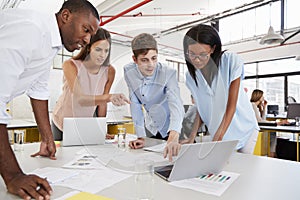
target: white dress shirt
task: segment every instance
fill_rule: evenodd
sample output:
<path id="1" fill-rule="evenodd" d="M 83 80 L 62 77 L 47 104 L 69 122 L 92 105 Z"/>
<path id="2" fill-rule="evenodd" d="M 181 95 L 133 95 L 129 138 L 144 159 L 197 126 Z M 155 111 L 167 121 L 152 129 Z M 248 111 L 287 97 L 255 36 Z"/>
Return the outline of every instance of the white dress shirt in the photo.
<path id="1" fill-rule="evenodd" d="M 47 100 L 49 96 L 48 88 L 48 84 L 50 69 L 54 57 L 62 46 L 58 25 L 55 16 L 46 16 L 33 10 L 11 9 L 7 9 L 0 12 L 0 78 L 1 82 L 0 93 L 0 123 L 7 124 L 10 118 L 9 114 L 6 111 L 6 104 L 12 100 L 15 97 L 25 93 L 34 99 Z"/>
<path id="2" fill-rule="evenodd" d="M 138 137 L 146 137 L 145 126 L 154 135 L 156 135 L 158 131 L 164 139 L 170 130 L 181 132 L 182 122 L 184 114 L 184 109 L 180 95 L 180 92 L 176 76 L 176 71 L 158 62 L 155 71 L 152 76 L 148 77 L 143 76 L 139 70 L 137 64 L 131 63 L 124 67 L 124 77 L 129 89 L 129 93 L 131 102 L 130 107 L 136 133 Z M 142 112 L 144 107 L 145 114 Z"/>

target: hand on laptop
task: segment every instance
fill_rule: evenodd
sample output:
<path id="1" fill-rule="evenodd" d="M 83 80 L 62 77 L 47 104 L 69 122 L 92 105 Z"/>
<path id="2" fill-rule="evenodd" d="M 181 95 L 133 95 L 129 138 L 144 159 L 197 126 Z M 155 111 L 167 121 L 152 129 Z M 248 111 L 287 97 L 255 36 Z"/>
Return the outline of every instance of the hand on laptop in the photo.
<path id="1" fill-rule="evenodd" d="M 133 149 L 138 149 L 144 147 L 145 141 L 145 139 L 143 138 L 139 138 L 136 140 L 130 141 L 129 143 L 129 147 Z"/>
<path id="2" fill-rule="evenodd" d="M 181 146 L 181 144 L 179 144 L 179 133 L 178 133 L 175 131 L 171 130 L 169 134 L 169 137 L 167 141 L 167 144 L 164 150 L 164 158 L 166 158 L 168 156 L 170 163 L 172 160 L 172 156 L 177 156 L 180 150 Z"/>

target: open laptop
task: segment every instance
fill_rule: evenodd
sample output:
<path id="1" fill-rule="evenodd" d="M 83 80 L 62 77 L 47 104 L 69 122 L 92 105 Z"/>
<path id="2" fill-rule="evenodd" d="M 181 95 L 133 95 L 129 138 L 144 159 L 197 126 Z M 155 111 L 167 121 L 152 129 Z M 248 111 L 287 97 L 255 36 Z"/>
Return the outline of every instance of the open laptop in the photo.
<path id="1" fill-rule="evenodd" d="M 201 175 L 211 174 L 212 173 L 216 174 L 222 171 L 223 167 L 225 166 L 236 146 L 239 140 L 232 140 L 230 141 L 226 141 L 210 142 L 190 144 L 182 145 L 181 149 L 177 158 L 173 165 L 169 165 L 160 167 L 154 167 L 155 174 L 168 181 L 173 181 L 197 177 Z"/>
<path id="2" fill-rule="evenodd" d="M 104 144 L 105 142 L 105 138 L 107 131 L 106 118 L 99 118 L 94 117 L 92 118 L 64 118 L 63 131 L 63 137 L 62 146 L 66 146 L 87 145 L 93 145 Z"/>

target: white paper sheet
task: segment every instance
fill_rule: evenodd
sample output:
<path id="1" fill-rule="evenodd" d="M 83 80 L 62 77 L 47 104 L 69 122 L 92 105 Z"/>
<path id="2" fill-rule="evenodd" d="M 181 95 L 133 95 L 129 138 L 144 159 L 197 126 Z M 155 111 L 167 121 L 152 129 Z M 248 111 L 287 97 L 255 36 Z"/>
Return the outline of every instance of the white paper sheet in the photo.
<path id="1" fill-rule="evenodd" d="M 68 163 L 67 162 L 64 166 L 63 164 L 63 168 L 83 169 L 103 169 L 104 167 L 104 163 L 99 160 L 98 157 L 98 156 L 90 154 L 83 154 L 79 156 L 78 156 L 74 159 Z"/>
<path id="2" fill-rule="evenodd" d="M 163 143 L 156 145 L 148 147 L 145 147 L 143 148 L 144 150 L 154 152 L 163 153 L 164 150 L 166 146 L 166 142 L 164 143 Z"/>
<path id="3" fill-rule="evenodd" d="M 66 187 L 81 191 L 93 193 L 94 194 L 121 181 L 125 179 L 130 177 L 132 174 L 121 173 L 114 170 L 107 168 L 103 168 L 105 169 L 97 170 L 77 170 L 81 172 L 80 173 L 80 174 L 64 181 L 56 184 L 55 185 L 63 186 Z"/>
<path id="4" fill-rule="evenodd" d="M 43 178 L 47 178 L 47 179 L 50 184 L 54 184 L 65 180 L 78 175 L 79 173 L 79 172 L 71 170 L 59 168 L 49 167 L 44 167 L 46 168 L 41 168 L 37 169 L 32 172 L 31 173 L 39 176 Z"/>
<path id="5" fill-rule="evenodd" d="M 211 194 L 217 196 L 221 196 L 237 178 L 238 178 L 239 174 L 231 172 L 222 171 L 222 172 L 216 175 L 215 174 L 205 175 L 202 176 L 198 178 L 187 179 L 179 181 L 170 182 L 169 184 L 178 187 L 190 189 L 200 192 Z"/>

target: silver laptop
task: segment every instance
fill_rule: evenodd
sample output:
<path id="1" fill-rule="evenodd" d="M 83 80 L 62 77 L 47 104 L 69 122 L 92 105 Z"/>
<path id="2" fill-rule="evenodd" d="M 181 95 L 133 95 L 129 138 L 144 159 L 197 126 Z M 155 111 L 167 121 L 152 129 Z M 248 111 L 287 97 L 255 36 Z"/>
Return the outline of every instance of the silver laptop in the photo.
<path id="1" fill-rule="evenodd" d="M 160 167 L 155 167 L 155 174 L 168 181 L 173 181 L 197 177 L 201 175 L 211 174 L 212 173 L 216 174 L 222 171 L 227 162 L 235 149 L 235 148 L 239 140 L 234 140 L 230 141 L 226 141 L 210 142 L 190 144 L 182 145 L 181 149 L 178 156 L 173 165 L 164 166 Z"/>
<path id="2" fill-rule="evenodd" d="M 64 118 L 63 129 L 63 137 L 62 146 L 66 146 L 87 145 L 93 145 L 104 144 L 105 142 L 105 136 L 107 132 L 106 118 L 99 118 L 94 117 L 92 118 Z"/>

